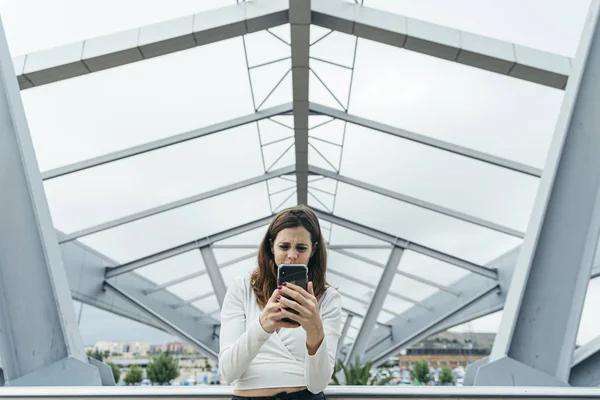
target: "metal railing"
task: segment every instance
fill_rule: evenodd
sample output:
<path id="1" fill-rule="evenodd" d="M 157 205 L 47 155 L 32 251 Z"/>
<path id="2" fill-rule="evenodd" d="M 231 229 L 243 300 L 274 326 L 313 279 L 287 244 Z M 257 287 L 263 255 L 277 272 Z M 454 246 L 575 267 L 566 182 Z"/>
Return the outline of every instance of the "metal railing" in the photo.
<path id="1" fill-rule="evenodd" d="M 531 398 L 540 399 L 600 399 L 600 388 L 537 387 L 442 387 L 388 386 L 384 387 L 364 386 L 330 386 L 325 392 L 327 398 L 347 399 L 345 398 L 360 399 L 411 398 L 423 400 L 432 399 L 527 399 Z M 72 399 L 76 398 L 95 399 L 104 399 L 108 398 L 119 399 L 133 398 L 156 399 L 186 399 L 191 398 L 214 399 L 226 399 L 232 397 L 232 387 L 226 386 L 162 387 L 130 387 L 116 386 L 114 387 L 6 387 L 0 388 L 0 399 L 4 400 L 21 399 Z"/>

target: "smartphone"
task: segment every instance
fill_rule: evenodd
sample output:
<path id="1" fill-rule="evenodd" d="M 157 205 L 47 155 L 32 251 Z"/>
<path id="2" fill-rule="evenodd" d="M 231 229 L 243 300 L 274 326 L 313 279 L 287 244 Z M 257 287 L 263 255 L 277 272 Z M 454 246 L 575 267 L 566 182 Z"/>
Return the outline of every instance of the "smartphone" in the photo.
<path id="1" fill-rule="evenodd" d="M 282 285 L 282 283 L 286 282 L 294 284 L 301 287 L 305 290 L 307 290 L 308 278 L 308 269 L 307 265 L 301 264 L 281 264 L 278 268 L 278 285 Z M 288 318 L 284 318 L 281 320 L 288 322 L 294 323 L 300 325 L 297 321 L 292 320 Z M 285 308 L 287 311 L 298 314 L 296 311 L 290 308 Z M 286 296 L 284 296 L 289 299 L 294 300 Z"/>

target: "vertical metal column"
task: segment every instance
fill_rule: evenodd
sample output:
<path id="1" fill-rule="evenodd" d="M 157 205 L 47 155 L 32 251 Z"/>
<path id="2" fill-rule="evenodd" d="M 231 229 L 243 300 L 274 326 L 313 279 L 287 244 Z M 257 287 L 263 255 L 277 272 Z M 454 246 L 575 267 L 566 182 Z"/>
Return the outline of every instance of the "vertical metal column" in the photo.
<path id="1" fill-rule="evenodd" d="M 211 281 L 215 295 L 221 308 L 222 306 L 226 292 L 226 286 L 217 262 L 213 251 L 210 246 L 200 247 L 200 250 L 205 266 L 207 272 Z"/>
<path id="2" fill-rule="evenodd" d="M 345 322 L 341 332 L 341 335 L 338 342 L 337 352 L 336 353 L 338 358 L 339 358 L 340 352 L 343 346 L 344 341 L 349 329 L 351 325 L 352 320 L 354 316 L 352 314 L 348 314 L 348 315 Z"/>
<path id="3" fill-rule="evenodd" d="M 293 106 L 295 138 L 297 193 L 297 204 L 307 204 L 308 194 L 308 130 L 309 108 L 309 60 L 311 12 L 311 0 L 290 0 L 289 19 L 290 23 L 293 100 Z"/>
<path id="4" fill-rule="evenodd" d="M 20 386 L 41 385 L 98 385 L 102 383 L 98 369 L 89 364 L 78 328 L 69 288 L 48 206 L 23 107 L 13 65 L 3 27 L 0 21 L 0 245 L 0 353 L 2 357 L 6 385 Z"/>
<path id="5" fill-rule="evenodd" d="M 575 342 L 600 230 L 600 207 L 598 193 L 600 186 L 600 114 L 598 106 L 600 99 L 600 33 L 597 24 L 599 1 L 593 0 L 586 21 L 581 42 L 567 87 L 564 100 L 526 236 L 519 255 L 505 304 L 503 318 L 487 365 L 480 366 L 475 375 L 474 385 L 545 386 L 568 385 L 568 381 Z"/>
<path id="6" fill-rule="evenodd" d="M 373 296 L 364 317 L 362 324 L 355 340 L 351 347 L 345 362 L 350 363 L 357 357 L 362 358 L 370 335 L 377 322 L 384 300 L 387 295 L 403 254 L 403 249 L 395 246 L 390 255 Z"/>

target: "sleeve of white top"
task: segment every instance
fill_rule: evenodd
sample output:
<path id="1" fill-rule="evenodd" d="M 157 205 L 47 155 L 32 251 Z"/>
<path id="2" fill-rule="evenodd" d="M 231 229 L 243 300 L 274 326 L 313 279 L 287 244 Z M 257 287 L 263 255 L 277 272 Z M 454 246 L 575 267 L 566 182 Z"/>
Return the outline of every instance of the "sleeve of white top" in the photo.
<path id="1" fill-rule="evenodd" d="M 341 327 L 341 296 L 339 292 L 330 286 L 320 307 L 320 314 L 324 330 L 324 337 L 322 342 L 314 355 L 309 355 L 307 350 L 305 358 L 305 376 L 307 387 L 312 393 L 317 394 L 324 390 L 330 382 L 333 373 L 336 356 L 338 342 L 341 335 L 340 331 Z"/>
<path id="2" fill-rule="evenodd" d="M 236 279 L 230 285 L 225 296 L 221 312 L 220 346 L 219 359 L 219 364 L 221 375 L 226 382 L 230 384 L 241 377 L 241 376 L 247 369 L 262 346 L 269 338 L 271 334 L 267 333 L 262 327 L 257 316 L 248 326 L 246 330 L 246 319 L 244 309 L 244 290 L 241 282 Z"/>

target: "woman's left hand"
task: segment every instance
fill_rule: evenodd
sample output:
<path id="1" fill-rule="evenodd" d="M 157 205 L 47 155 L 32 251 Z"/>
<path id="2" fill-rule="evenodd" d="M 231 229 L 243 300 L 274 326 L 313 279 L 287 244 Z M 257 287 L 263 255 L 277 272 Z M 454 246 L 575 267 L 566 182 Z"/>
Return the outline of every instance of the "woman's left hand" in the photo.
<path id="1" fill-rule="evenodd" d="M 313 284 L 309 282 L 306 290 L 299 286 L 291 283 L 283 283 L 284 286 L 278 287 L 280 294 L 277 299 L 281 305 L 281 315 L 298 322 L 306 332 L 308 341 L 312 338 L 316 339 L 320 342 L 323 336 L 323 327 L 318 308 L 318 301 L 314 295 Z M 290 308 L 298 312 L 298 314 L 285 310 L 285 308 Z M 286 298 L 283 296 L 289 296 L 292 300 Z"/>

